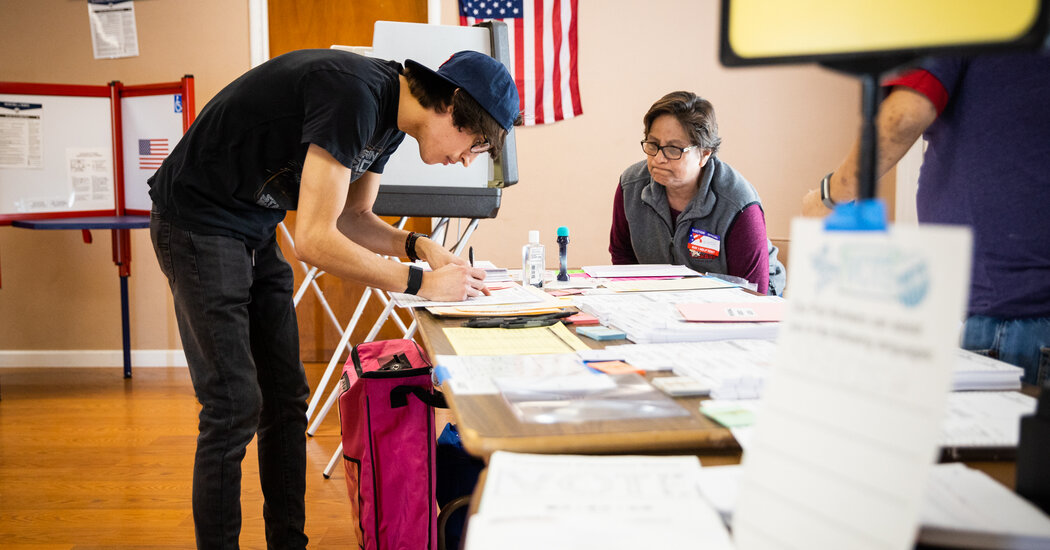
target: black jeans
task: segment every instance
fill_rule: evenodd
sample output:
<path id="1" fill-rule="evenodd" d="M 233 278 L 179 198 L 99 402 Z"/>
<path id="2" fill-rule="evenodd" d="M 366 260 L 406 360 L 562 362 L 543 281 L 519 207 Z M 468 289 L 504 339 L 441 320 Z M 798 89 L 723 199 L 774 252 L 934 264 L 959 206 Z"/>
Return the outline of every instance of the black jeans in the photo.
<path id="1" fill-rule="evenodd" d="M 192 505 L 198 549 L 237 549 L 241 522 L 240 492 L 242 459 L 253 436 L 258 436 L 258 456 L 268 548 L 286 549 L 305 548 L 305 451 L 306 411 L 309 389 L 299 356 L 298 333 L 292 297 L 293 275 L 274 238 L 255 251 L 236 238 L 185 231 L 152 213 L 150 230 L 155 252 L 172 291 L 178 325 L 197 399 L 202 404 L 193 476 Z"/>

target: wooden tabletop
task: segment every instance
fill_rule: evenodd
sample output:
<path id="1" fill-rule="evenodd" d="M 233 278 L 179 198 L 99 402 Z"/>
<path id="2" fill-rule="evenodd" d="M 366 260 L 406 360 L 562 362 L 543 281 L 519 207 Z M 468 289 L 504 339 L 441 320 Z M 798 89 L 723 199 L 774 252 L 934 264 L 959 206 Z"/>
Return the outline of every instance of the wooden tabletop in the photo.
<path id="1" fill-rule="evenodd" d="M 445 393 L 466 450 L 473 455 L 487 459 L 496 450 L 523 452 L 588 454 L 673 453 L 713 455 L 712 461 L 734 463 L 739 460 L 740 449 L 730 432 L 699 412 L 700 398 L 680 398 L 676 399 L 691 415 L 682 417 L 572 423 L 542 424 L 521 422 L 499 395 L 456 395 L 446 389 Z M 424 309 L 413 309 L 416 315 L 423 344 L 431 356 L 456 354 L 443 331 L 444 327 L 461 326 L 463 319 L 437 318 Z M 583 342 L 596 349 L 604 347 L 604 343 L 581 337 Z M 626 340 L 608 341 L 612 345 L 630 343 Z"/>

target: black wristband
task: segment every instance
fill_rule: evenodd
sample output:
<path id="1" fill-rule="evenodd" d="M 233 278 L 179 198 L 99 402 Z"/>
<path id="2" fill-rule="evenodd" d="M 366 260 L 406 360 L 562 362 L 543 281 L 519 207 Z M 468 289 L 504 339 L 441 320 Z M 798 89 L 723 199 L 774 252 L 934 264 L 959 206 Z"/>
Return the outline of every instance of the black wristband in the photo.
<path id="1" fill-rule="evenodd" d="M 409 266 L 409 274 L 406 292 L 404 293 L 412 295 L 416 295 L 421 287 L 424 272 L 421 267 L 412 265 L 414 266 Z"/>
<path id="2" fill-rule="evenodd" d="M 416 252 L 416 240 L 423 235 L 415 232 L 409 232 L 405 242 L 405 248 L 406 254 L 410 261 L 416 262 L 420 260 Z"/>

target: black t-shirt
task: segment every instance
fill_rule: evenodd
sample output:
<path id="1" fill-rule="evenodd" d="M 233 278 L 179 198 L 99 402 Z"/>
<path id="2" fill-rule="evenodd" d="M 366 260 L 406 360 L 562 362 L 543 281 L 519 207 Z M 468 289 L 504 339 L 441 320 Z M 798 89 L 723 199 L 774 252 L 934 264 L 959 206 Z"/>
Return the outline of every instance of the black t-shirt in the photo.
<path id="1" fill-rule="evenodd" d="M 162 217 L 187 230 L 238 237 L 254 248 L 270 238 L 287 210 L 296 210 L 304 159 L 310 143 L 320 146 L 353 172 L 353 182 L 366 171 L 381 173 L 389 157 L 405 137 L 396 124 L 399 95 L 400 64 L 356 55 L 345 51 L 317 49 L 290 52 L 257 66 L 224 88 L 206 106 L 148 184 L 155 208 Z"/>

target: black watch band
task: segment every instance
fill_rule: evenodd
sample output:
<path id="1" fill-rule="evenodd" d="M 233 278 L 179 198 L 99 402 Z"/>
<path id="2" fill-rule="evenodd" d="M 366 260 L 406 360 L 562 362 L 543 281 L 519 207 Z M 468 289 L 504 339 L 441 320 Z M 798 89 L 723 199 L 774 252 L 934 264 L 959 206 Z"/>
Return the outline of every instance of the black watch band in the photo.
<path id="1" fill-rule="evenodd" d="M 830 182 L 833 172 L 826 175 L 821 181 L 820 186 L 820 192 L 821 200 L 824 206 L 830 209 L 833 209 L 839 204 L 831 198 Z"/>
<path id="2" fill-rule="evenodd" d="M 421 287 L 424 271 L 421 267 L 412 265 L 413 266 L 409 266 L 409 272 L 406 294 L 415 295 L 417 294 Z"/>
<path id="3" fill-rule="evenodd" d="M 406 255 L 410 261 L 415 262 L 420 260 L 416 251 L 416 242 L 419 237 L 423 236 L 422 234 L 414 232 L 409 232 L 405 242 L 405 247 Z"/>

